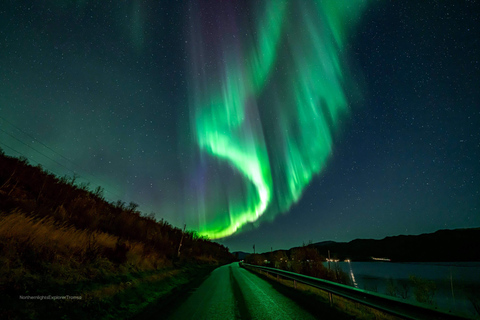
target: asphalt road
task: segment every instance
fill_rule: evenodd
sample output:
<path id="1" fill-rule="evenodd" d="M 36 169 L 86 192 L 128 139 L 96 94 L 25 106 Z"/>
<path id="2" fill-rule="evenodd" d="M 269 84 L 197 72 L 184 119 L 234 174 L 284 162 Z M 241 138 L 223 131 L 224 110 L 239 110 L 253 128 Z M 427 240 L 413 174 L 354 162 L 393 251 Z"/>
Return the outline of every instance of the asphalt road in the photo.
<path id="1" fill-rule="evenodd" d="M 195 291 L 195 292 L 170 315 L 169 319 L 287 319 L 316 319 L 313 315 L 300 307 L 297 303 L 281 294 L 273 288 L 271 284 L 239 266 L 238 262 L 215 269 L 209 276 Z"/>

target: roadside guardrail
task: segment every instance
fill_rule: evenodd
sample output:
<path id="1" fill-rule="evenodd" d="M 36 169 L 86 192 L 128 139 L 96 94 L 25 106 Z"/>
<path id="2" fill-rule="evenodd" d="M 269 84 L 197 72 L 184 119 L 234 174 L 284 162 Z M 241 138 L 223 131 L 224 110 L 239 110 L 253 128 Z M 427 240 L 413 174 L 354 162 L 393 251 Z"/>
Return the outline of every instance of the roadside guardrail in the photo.
<path id="1" fill-rule="evenodd" d="M 244 263 L 240 263 L 241 267 L 260 270 L 286 278 L 301 283 L 318 288 L 334 295 L 340 296 L 390 314 L 408 319 L 469 319 L 460 316 L 445 312 L 423 305 L 412 302 L 407 302 L 401 299 L 359 289 L 329 281 L 287 271 L 279 269 L 248 264 Z"/>

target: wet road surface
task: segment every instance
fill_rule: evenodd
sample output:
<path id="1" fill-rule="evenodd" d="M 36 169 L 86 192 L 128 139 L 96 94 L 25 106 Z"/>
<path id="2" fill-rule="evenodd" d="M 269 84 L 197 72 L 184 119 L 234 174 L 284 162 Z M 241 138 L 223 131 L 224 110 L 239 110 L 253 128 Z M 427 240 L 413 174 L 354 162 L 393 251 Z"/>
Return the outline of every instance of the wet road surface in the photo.
<path id="1" fill-rule="evenodd" d="M 301 308 L 297 303 L 281 294 L 273 288 L 271 284 L 246 270 L 240 267 L 238 262 L 215 269 L 211 274 L 192 294 L 188 299 L 184 302 L 170 315 L 169 319 L 303 319 L 316 319 L 313 315 Z"/>

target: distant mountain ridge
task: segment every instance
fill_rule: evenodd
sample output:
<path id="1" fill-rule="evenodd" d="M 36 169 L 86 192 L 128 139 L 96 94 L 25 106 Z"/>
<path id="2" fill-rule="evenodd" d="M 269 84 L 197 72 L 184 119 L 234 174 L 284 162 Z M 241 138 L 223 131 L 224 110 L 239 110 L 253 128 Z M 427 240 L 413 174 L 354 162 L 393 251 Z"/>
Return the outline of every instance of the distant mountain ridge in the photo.
<path id="1" fill-rule="evenodd" d="M 332 241 L 321 241 L 323 242 L 318 242 L 313 244 L 313 245 L 318 246 L 325 246 L 334 244 L 338 244 L 340 242 Z"/>
<path id="2" fill-rule="evenodd" d="M 388 258 L 392 261 L 405 262 L 424 262 L 457 261 L 480 261 L 480 228 L 471 228 L 469 229 L 439 230 L 433 233 L 417 235 L 406 235 L 390 236 L 380 240 L 370 239 L 356 239 L 349 242 L 345 242 L 323 241 L 309 245 L 316 248 L 322 256 L 327 257 L 330 250 L 330 257 L 342 260 L 349 259 L 359 261 L 367 261 L 372 260 L 372 257 L 381 258 Z"/>

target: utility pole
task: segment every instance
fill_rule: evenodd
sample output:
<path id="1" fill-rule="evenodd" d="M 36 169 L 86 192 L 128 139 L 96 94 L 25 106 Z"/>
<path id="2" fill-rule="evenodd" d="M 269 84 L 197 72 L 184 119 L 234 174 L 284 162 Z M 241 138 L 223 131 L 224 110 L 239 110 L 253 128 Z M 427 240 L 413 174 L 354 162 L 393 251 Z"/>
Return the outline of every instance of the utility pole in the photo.
<path id="1" fill-rule="evenodd" d="M 333 299 L 332 294 L 333 293 L 329 292 L 328 293 L 329 298 L 330 306 L 333 307 Z M 328 268 L 330 272 L 330 250 L 328 250 Z"/>
<path id="2" fill-rule="evenodd" d="M 328 250 L 328 268 L 330 271 L 330 250 Z"/>
<path id="3" fill-rule="evenodd" d="M 255 253 L 255 245 L 254 243 L 253 247 L 254 255 Z"/>
<path id="4" fill-rule="evenodd" d="M 178 248 L 177 257 L 180 257 L 180 252 L 182 245 L 185 232 L 186 228 L 186 224 L 184 224 L 184 226 L 181 239 L 180 243 Z"/>

